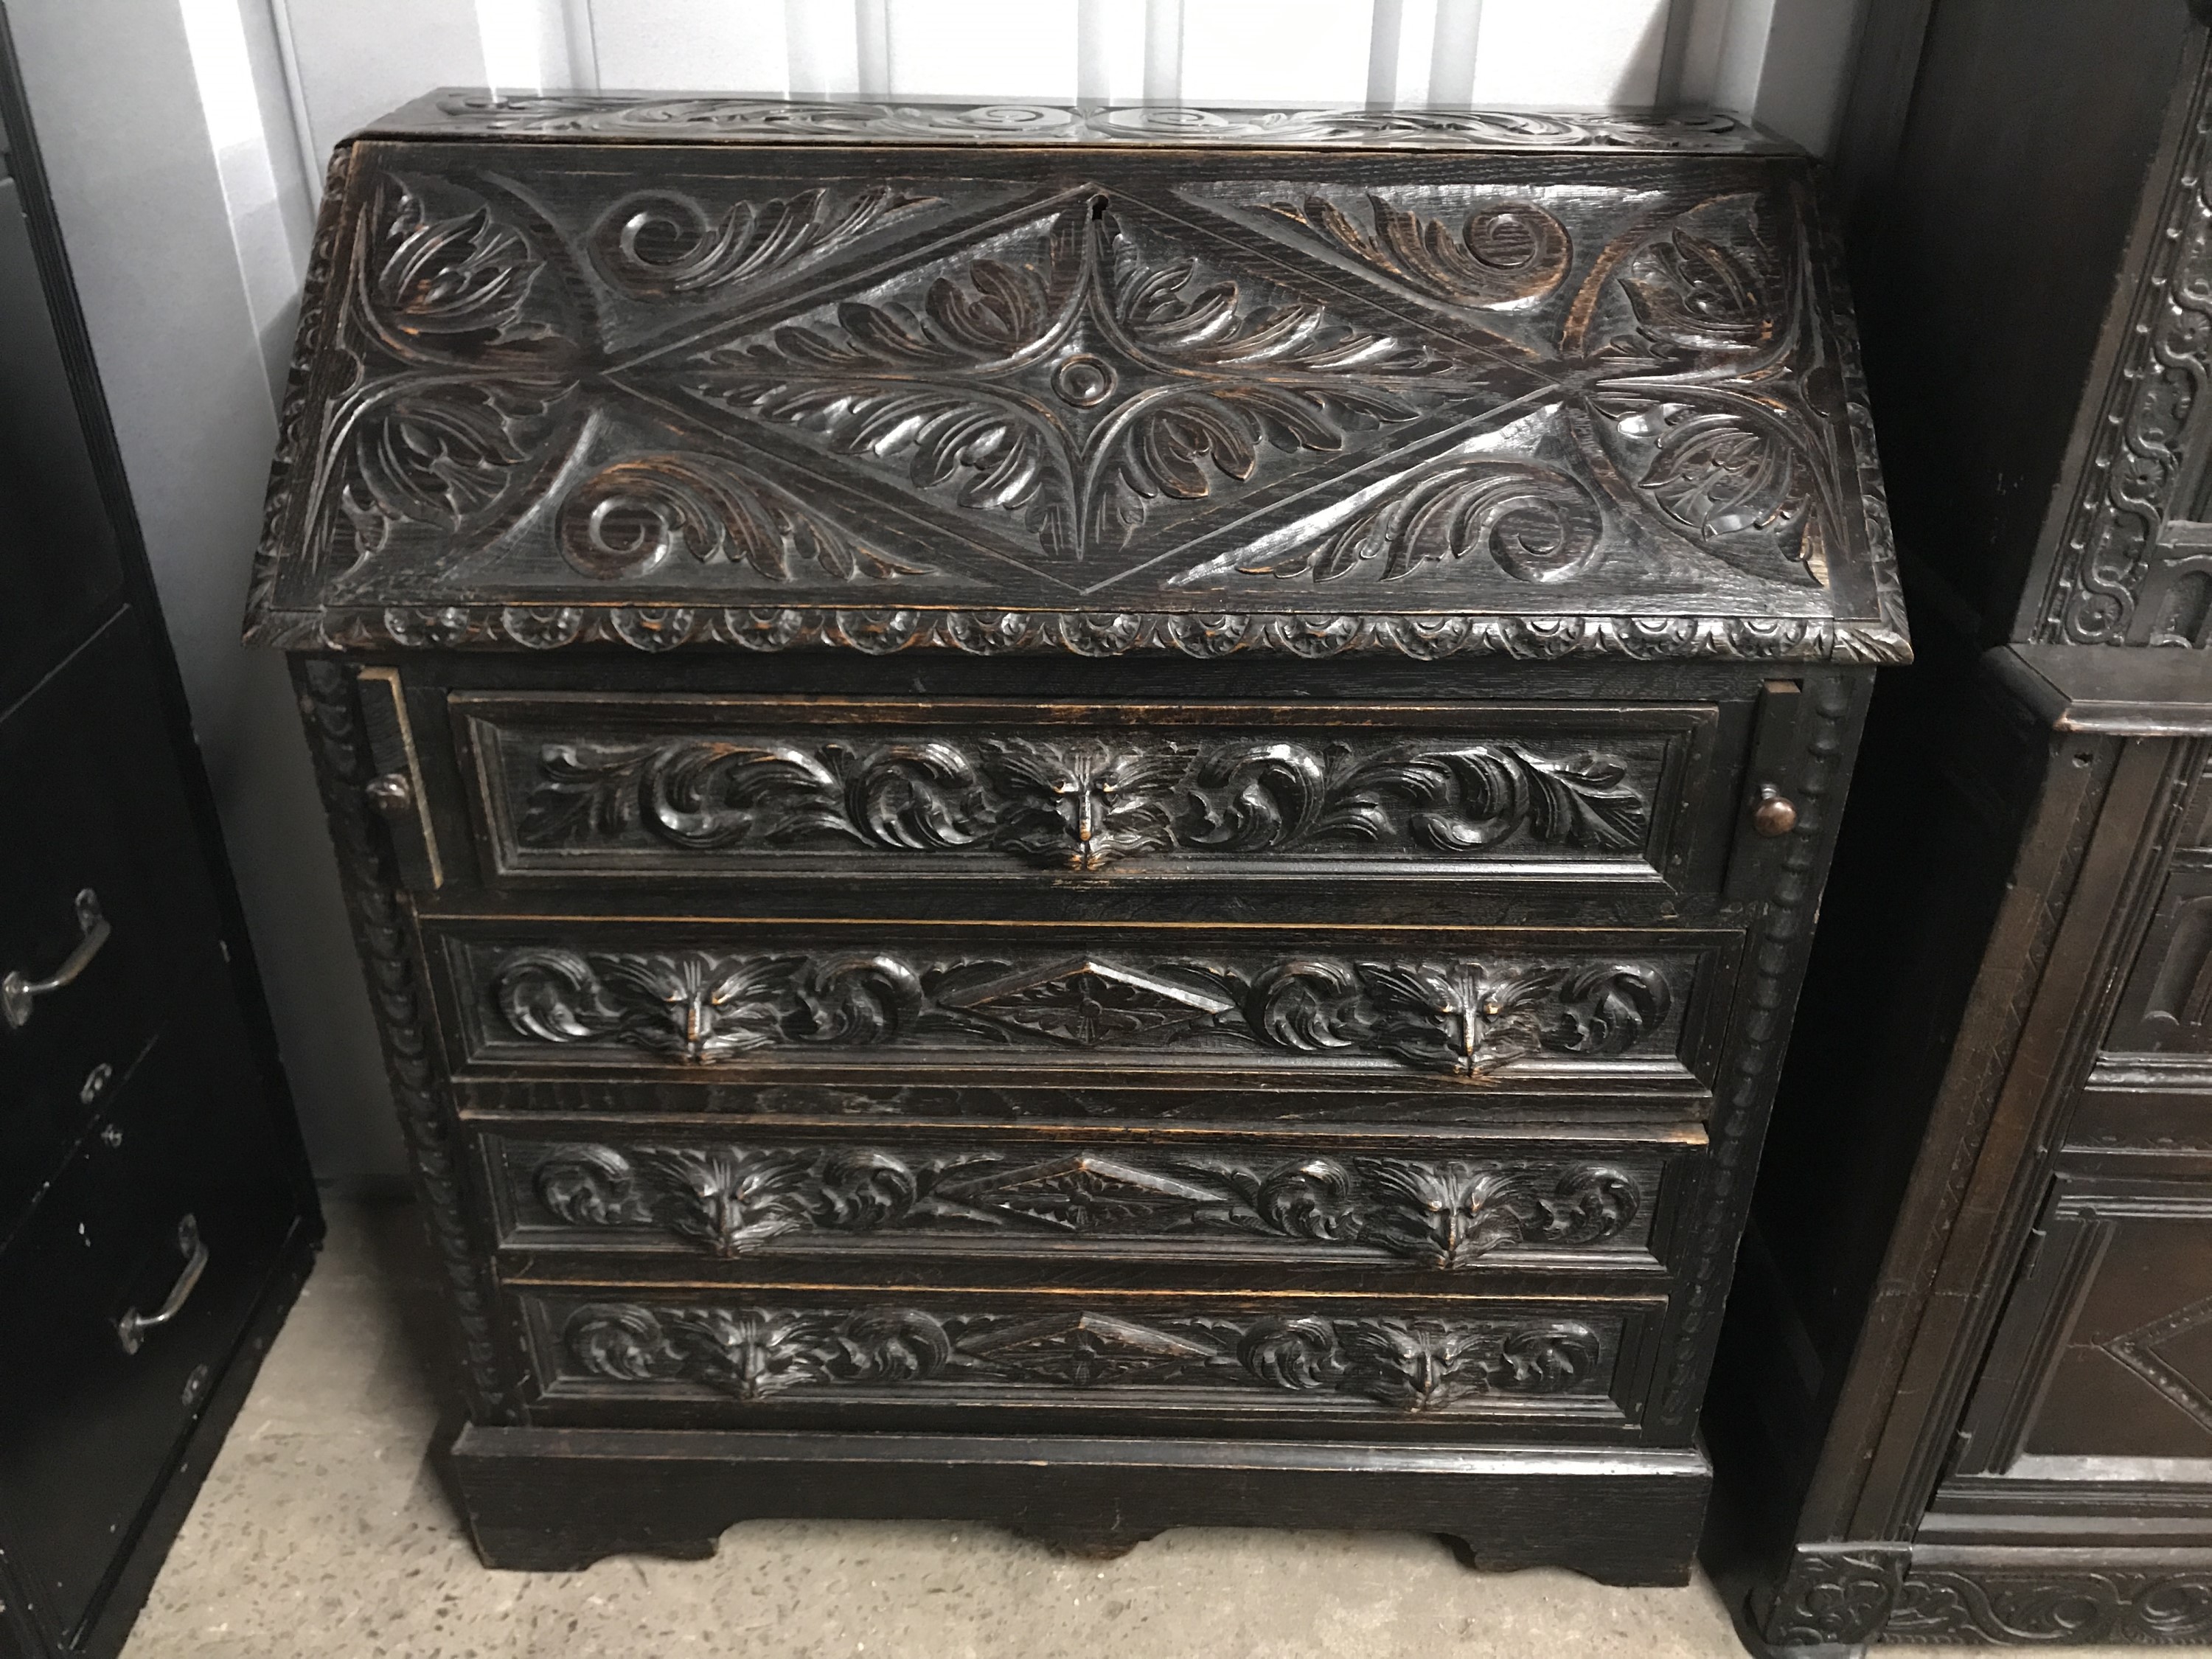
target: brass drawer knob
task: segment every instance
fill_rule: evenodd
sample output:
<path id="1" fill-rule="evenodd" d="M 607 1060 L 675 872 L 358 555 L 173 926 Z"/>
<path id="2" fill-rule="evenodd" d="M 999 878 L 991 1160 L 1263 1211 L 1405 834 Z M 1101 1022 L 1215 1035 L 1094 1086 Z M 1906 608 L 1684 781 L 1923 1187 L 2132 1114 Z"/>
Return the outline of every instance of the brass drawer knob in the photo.
<path id="1" fill-rule="evenodd" d="M 386 812 L 404 811 L 412 806 L 414 799 L 412 785 L 407 775 L 399 771 L 380 775 L 370 780 L 364 787 L 365 794 L 372 805 Z"/>
<path id="2" fill-rule="evenodd" d="M 1752 815 L 1753 830 L 1762 837 L 1778 838 L 1791 832 L 1797 825 L 1798 813 L 1795 805 L 1772 785 L 1762 785 Z"/>

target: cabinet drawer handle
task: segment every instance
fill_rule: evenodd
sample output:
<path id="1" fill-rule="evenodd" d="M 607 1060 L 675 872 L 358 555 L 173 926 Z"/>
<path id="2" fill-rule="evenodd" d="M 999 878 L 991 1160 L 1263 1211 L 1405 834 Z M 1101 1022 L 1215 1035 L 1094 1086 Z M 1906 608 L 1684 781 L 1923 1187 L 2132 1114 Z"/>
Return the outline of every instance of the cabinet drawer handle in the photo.
<path id="1" fill-rule="evenodd" d="M 33 981 L 19 969 L 9 970 L 0 982 L 0 1012 L 10 1029 L 21 1029 L 33 1016 L 35 999 L 65 988 L 81 975 L 111 936 L 112 926 L 103 915 L 97 894 L 89 887 L 77 893 L 74 905 L 82 937 L 77 945 L 49 978 Z"/>
<path id="2" fill-rule="evenodd" d="M 1753 830 L 1763 838 L 1777 838 L 1790 834 L 1797 825 L 1799 815 L 1794 803 L 1784 795 L 1771 783 L 1761 787 L 1752 816 Z"/>
<path id="3" fill-rule="evenodd" d="M 210 1261 L 210 1250 L 200 1237 L 195 1216 L 188 1213 L 178 1223 L 177 1244 L 186 1262 L 171 1290 L 156 1312 L 143 1316 L 134 1308 L 126 1311 L 117 1322 L 117 1333 L 125 1353 L 137 1352 L 147 1332 L 168 1323 L 177 1316 L 196 1287 Z"/>

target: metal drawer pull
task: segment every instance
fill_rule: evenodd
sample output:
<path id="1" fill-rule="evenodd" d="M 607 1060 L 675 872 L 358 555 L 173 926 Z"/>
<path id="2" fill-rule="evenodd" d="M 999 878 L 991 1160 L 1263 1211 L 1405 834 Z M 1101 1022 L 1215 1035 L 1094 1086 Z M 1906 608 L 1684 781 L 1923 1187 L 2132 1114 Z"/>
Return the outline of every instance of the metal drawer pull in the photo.
<path id="1" fill-rule="evenodd" d="M 161 1307 L 152 1315 L 142 1315 L 135 1309 L 128 1310 L 117 1322 L 117 1331 L 125 1353 L 136 1353 L 142 1346 L 145 1333 L 169 1322 L 176 1317 L 196 1287 L 210 1261 L 210 1250 L 200 1237 L 195 1216 L 188 1213 L 180 1219 L 177 1231 L 178 1248 L 186 1259 L 184 1268 Z"/>
<path id="2" fill-rule="evenodd" d="M 33 981 L 20 969 L 9 970 L 0 982 L 0 1012 L 10 1029 L 21 1029 L 33 1014 L 35 998 L 66 988 L 83 972 L 111 936 L 112 927 L 103 915 L 96 892 L 88 887 L 76 895 L 76 911 L 83 938 L 52 976 Z"/>

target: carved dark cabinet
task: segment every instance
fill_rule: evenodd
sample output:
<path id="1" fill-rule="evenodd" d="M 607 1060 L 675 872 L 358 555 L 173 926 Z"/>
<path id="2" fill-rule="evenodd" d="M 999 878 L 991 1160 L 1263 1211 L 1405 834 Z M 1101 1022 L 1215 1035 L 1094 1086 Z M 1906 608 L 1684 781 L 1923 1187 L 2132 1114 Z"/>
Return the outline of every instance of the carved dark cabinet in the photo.
<path id="1" fill-rule="evenodd" d="M 1709 1485 L 1695 1424 L 1755 1159 L 1874 667 L 1907 657 L 1850 320 L 1805 159 L 1733 121 L 843 106 L 437 94 L 343 146 L 331 170 L 252 602 L 251 637 L 290 651 L 451 1304 L 470 1415 L 448 1456 L 484 1559 L 551 1568 L 633 1547 L 696 1554 L 748 1515 L 973 1516 L 1099 1550 L 1187 1522 L 1375 1527 L 1449 1534 L 1480 1564 L 1564 1563 L 1621 1583 L 1682 1580 Z"/>
<path id="2" fill-rule="evenodd" d="M 199 759 L 126 494 L 0 16 L 0 1320 L 9 1338 L 0 1362 L 0 1653 L 10 1659 L 106 1659 L 118 1651 L 307 1270 L 321 1223 Z"/>
<path id="3" fill-rule="evenodd" d="M 2212 1640 L 2212 775 L 2206 476 L 2212 92 L 2206 28 L 2179 0 L 2108 5 L 1942 0 L 1874 10 L 1843 165 L 1875 393 L 1921 659 L 1879 693 L 1732 1303 L 1707 1425 L 1722 1484 L 1711 1556 L 1755 1645 L 1837 1653 L 1873 1638 L 2035 1644 Z"/>

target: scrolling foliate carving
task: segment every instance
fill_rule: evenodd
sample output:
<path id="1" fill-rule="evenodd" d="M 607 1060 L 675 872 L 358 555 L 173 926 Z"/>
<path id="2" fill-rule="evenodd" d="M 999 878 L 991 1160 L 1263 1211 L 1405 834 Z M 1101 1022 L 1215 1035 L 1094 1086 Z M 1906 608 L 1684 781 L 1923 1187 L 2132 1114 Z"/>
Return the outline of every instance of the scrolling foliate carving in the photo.
<path id="1" fill-rule="evenodd" d="M 1881 559 L 1843 483 L 1833 330 L 1814 314 L 1808 199 L 1778 170 L 1768 185 L 1697 200 L 1687 169 L 1658 217 L 1632 211 L 1609 185 L 1577 198 L 1498 184 L 1432 184 L 1386 166 L 1357 185 L 1297 176 L 1177 185 L 1121 156 L 1055 186 L 961 177 L 768 183 L 696 169 L 613 186 L 568 145 L 542 148 L 549 177 L 393 146 L 344 197 L 338 321 L 316 341 L 325 396 L 311 491 L 276 490 L 295 568 L 256 584 L 256 637 L 343 650 L 416 641 L 554 650 L 574 644 L 1082 652 L 1508 653 L 1893 660 L 1903 647 L 1890 615 L 1839 615 L 1829 565 Z M 892 113 L 678 100 L 672 126 L 866 134 Z M 1515 143 L 1591 142 L 1598 126 L 1539 118 L 1437 118 Z M 1269 122 L 1391 142 L 1396 118 Z M 878 609 L 827 605 L 853 587 L 896 595 Z M 790 590 L 791 606 L 732 609 L 727 599 Z M 644 107 L 606 104 L 576 119 L 623 125 Z M 1306 592 L 1330 613 L 1253 599 Z"/>
<path id="2" fill-rule="evenodd" d="M 441 183 L 439 194 L 460 210 L 440 216 L 416 183 L 392 176 L 376 180 L 356 212 L 342 343 L 357 365 L 356 384 L 329 418 L 310 522 L 327 516 L 333 550 L 356 563 L 384 550 L 396 526 L 414 523 L 478 538 L 514 512 L 526 485 L 557 458 L 550 453 L 574 391 L 577 350 L 543 256 L 478 193 Z"/>
<path id="3" fill-rule="evenodd" d="M 759 203 L 737 200 L 717 217 L 690 194 L 670 191 L 647 191 L 625 198 L 609 209 L 589 239 L 593 260 L 605 274 L 632 293 L 651 297 L 703 296 L 726 286 L 757 283 L 788 274 L 815 258 L 856 240 L 934 198 L 909 195 L 892 185 L 880 185 L 844 192 L 817 188 Z"/>
<path id="4" fill-rule="evenodd" d="M 2200 1570 L 2095 1571 L 2056 1564 L 2032 1566 L 1968 1565 L 1952 1559 L 1940 1565 L 1912 1564 L 1898 1589 L 1895 1605 L 1881 1632 L 1885 1640 L 1902 1642 L 2087 1645 L 2105 1644 L 2188 1644 L 2212 1640 L 2212 1573 Z"/>
<path id="5" fill-rule="evenodd" d="M 593 577 L 611 578 L 650 573 L 679 550 L 702 564 L 741 565 L 764 580 L 782 582 L 805 574 L 846 582 L 926 574 L 927 567 L 884 553 L 779 485 L 754 475 L 729 459 L 711 455 L 670 453 L 608 465 L 571 489 L 561 504 L 556 536 L 563 556 L 577 569 Z"/>
<path id="6" fill-rule="evenodd" d="M 1003 961 L 907 961 L 895 955 L 738 956 L 696 951 L 585 953 L 557 947 L 528 947 L 502 953 L 487 966 L 484 999 L 512 1036 L 534 1044 L 627 1047 L 686 1063 L 727 1062 L 756 1049 L 817 1044 L 850 1047 L 1035 1042 L 1082 1050 L 1146 1048 L 1202 1039 L 1294 1053 L 1391 1059 L 1420 1070 L 1477 1079 L 1543 1053 L 1595 1059 L 1626 1055 L 1664 1024 L 1676 999 L 1666 970 L 1654 964 L 1595 958 L 1571 965 L 1455 961 L 1377 962 L 1312 957 L 1251 964 L 1223 961 L 1124 962 L 1089 956 L 1023 966 Z"/>
<path id="7" fill-rule="evenodd" d="M 742 1255 L 793 1230 L 865 1231 L 906 1220 L 926 1199 L 917 1171 L 899 1154 L 872 1151 L 829 1152 L 732 1146 L 632 1148 L 627 1154 L 603 1146 L 561 1146 L 539 1164 L 534 1178 L 537 1194 L 550 1212 L 572 1225 L 605 1227 L 653 1224 L 724 1257 Z"/>
<path id="8" fill-rule="evenodd" d="M 979 743 L 931 735 L 879 743 L 765 735 L 638 742 L 581 738 L 538 746 L 515 831 L 524 848 L 568 849 L 651 842 L 695 851 L 827 846 L 909 852 L 993 852 L 1040 865 L 1088 871 L 1147 854 L 1231 857 L 1344 846 L 1401 855 L 1462 857 L 1525 846 L 1616 854 L 1643 848 L 1651 829 L 1653 776 L 1617 754 L 1499 741 L 1363 744 L 1240 736 L 1190 744 L 1141 735 L 1061 741 L 1007 738 Z"/>
<path id="9" fill-rule="evenodd" d="M 696 1147 L 574 1144 L 546 1150 L 530 1173 L 531 1188 L 547 1211 L 572 1227 L 617 1230 L 656 1229 L 721 1256 L 745 1255 L 793 1233 L 1029 1234 L 1150 1241 L 1267 1239 L 1363 1249 L 1433 1270 L 1466 1270 L 1498 1250 L 1592 1248 L 1616 1238 L 1636 1220 L 1645 1202 L 1634 1176 L 1610 1165 L 1584 1163 L 1543 1167 L 1490 1160 L 1300 1158 L 1256 1159 L 1076 1151 L 1036 1159 L 986 1151 L 928 1152 L 878 1148 L 814 1149 L 726 1145 Z"/>
<path id="10" fill-rule="evenodd" d="M 1680 217 L 1625 253 L 1613 282 L 1632 322 L 1601 348 L 1607 372 L 1592 388 L 1587 404 L 1600 444 L 1661 520 L 1701 550 L 1753 574 L 1814 583 L 1842 525 L 1833 457 L 1806 394 L 1806 376 L 1824 362 L 1806 289 L 1807 257 L 1786 258 L 1766 206 L 1753 198 L 1723 198 Z"/>
<path id="11" fill-rule="evenodd" d="M 1779 1648 L 1862 1645 L 1880 1635 L 1895 1602 L 1909 1559 L 1908 1546 L 1874 1542 L 1854 1546 L 1797 1546 L 1789 1558 L 1787 1570 L 1759 1623 L 1764 1639 Z"/>
<path id="12" fill-rule="evenodd" d="M 763 338 L 710 349 L 691 390 L 710 403 L 819 434 L 838 453 L 902 462 L 908 483 L 961 506 L 1011 514 L 1052 558 L 1080 563 L 1093 548 L 1126 544 L 1160 502 L 1197 501 L 1256 477 L 1263 453 L 1341 451 L 1353 428 L 1412 420 L 1421 410 L 1411 394 L 1444 362 L 1425 346 L 1346 325 L 1319 304 L 1274 291 L 1258 277 L 1231 278 L 1174 247 L 1134 246 L 1102 192 L 1070 204 L 1051 222 L 1035 260 L 981 257 L 929 283 L 917 307 L 892 299 L 846 300 L 829 316 L 783 325 Z"/>
<path id="13" fill-rule="evenodd" d="M 1269 204 L 1271 210 L 1373 270 L 1427 296 L 1456 307 L 1481 307 L 1519 302 L 1548 293 L 1565 278 L 1572 252 L 1570 234 L 1556 217 L 1529 203 L 1507 203 L 1466 214 L 1456 234 L 1445 222 L 1398 207 L 1380 194 L 1367 194 L 1364 210 L 1374 223 L 1371 234 L 1328 195 L 1316 193 L 1297 201 Z"/>
<path id="14" fill-rule="evenodd" d="M 460 210 L 437 217 L 416 185 L 395 178 L 382 180 L 356 215 L 347 341 L 361 368 L 360 381 L 331 424 L 319 490 L 333 519 L 332 544 L 356 562 L 385 550 L 396 526 L 410 524 L 482 542 L 525 512 L 573 442 L 580 371 L 591 353 L 550 258 L 479 192 L 443 179 L 434 188 Z M 571 487 L 559 504 L 554 538 L 563 559 L 582 574 L 604 580 L 650 573 L 679 550 L 704 566 L 726 565 L 775 583 L 806 576 L 848 582 L 925 574 L 927 567 L 886 553 L 810 502 L 727 456 L 674 452 L 605 465 Z M 769 281 L 921 204 L 889 187 L 873 187 L 836 205 L 823 190 L 755 204 L 739 200 L 713 224 L 690 198 L 649 192 L 616 204 L 589 241 L 598 267 L 633 293 L 665 298 Z M 514 628 L 519 643 L 563 644 L 580 629 L 581 617 L 564 629 Z M 655 630 L 616 625 L 633 643 Z"/>
<path id="15" fill-rule="evenodd" d="M 1234 567 L 1243 574 L 1310 578 L 1319 584 L 1360 574 L 1390 580 L 1409 576 L 1431 563 L 1459 560 L 1480 548 L 1501 569 L 1521 581 L 1565 581 L 1589 569 L 1600 556 L 1601 510 L 1589 489 L 1561 470 L 1518 462 L 1479 459 L 1454 462 L 1416 473 L 1318 540 L 1282 553 L 1243 560 Z M 1180 579 L 1190 582 L 1213 574 L 1208 566 Z"/>
<path id="16" fill-rule="evenodd" d="M 574 94 L 522 94 L 489 93 L 444 94 L 405 112 L 398 127 L 491 134 L 656 136 L 664 139 L 944 143 L 947 141 L 1135 144 L 1239 143 L 1522 149 L 1571 149 L 1758 153 L 1788 149 L 1747 123 L 1724 114 L 1558 114 L 1512 111 L 1376 111 L 1356 108 L 1221 110 L 1169 105 L 1081 105 L 813 102 L 724 97 L 647 99 Z"/>
<path id="17" fill-rule="evenodd" d="M 1357 1048 L 1384 1052 L 1419 1068 L 1478 1078 L 1546 1050 L 1589 1055 L 1622 1054 L 1667 1016 L 1671 998 L 1663 976 L 1632 964 L 1598 963 L 1571 969 L 1542 965 L 1491 966 L 1467 962 L 1380 963 L 1314 959 L 1279 963 L 1261 974 L 1253 986 L 1254 1024 L 1267 1042 L 1312 1053 Z"/>
<path id="18" fill-rule="evenodd" d="M 660 1307 L 612 1303 L 585 1304 L 568 1316 L 562 1338 L 568 1361 L 586 1376 L 621 1382 L 693 1382 L 749 1402 L 787 1391 L 842 1387 L 925 1393 L 1029 1387 L 1085 1391 L 1136 1387 L 1210 1392 L 1271 1391 L 1346 1397 L 1411 1413 L 1449 1410 L 1496 1395 L 1540 1396 L 1578 1390 L 1596 1374 L 1603 1346 L 1595 1331 L 1573 1320 L 1541 1322 L 1382 1317 L 1182 1317 L 1141 1322 L 1104 1311 L 1050 1312 L 1042 1316 L 943 1315 L 913 1308 L 872 1307 L 854 1310 L 715 1306 Z"/>
<path id="19" fill-rule="evenodd" d="M 2197 540 L 2169 545 L 2162 536 L 2169 520 L 2191 520 L 2203 511 L 2190 497 L 2212 421 L 2212 88 L 2201 82 L 2195 92 L 2185 144 L 2174 166 L 2160 213 L 2161 231 L 2136 286 L 2124 340 L 2061 538 L 2041 623 L 2042 638 L 2073 644 L 2212 645 L 2212 562 Z"/>
<path id="20" fill-rule="evenodd" d="M 940 174 L 860 184 L 850 171 L 772 186 L 717 162 L 611 185 L 586 146 L 487 146 L 480 164 L 393 145 L 350 181 L 337 261 L 342 314 L 316 340 L 324 397 L 313 489 L 278 489 L 280 553 L 254 589 L 256 637 L 324 648 L 625 646 L 1017 652 L 1455 655 L 1897 660 L 1905 648 L 1863 466 L 1844 488 L 1849 344 L 1811 261 L 1816 209 L 1788 169 L 1699 198 L 1694 167 L 1668 169 L 1655 206 L 1601 179 L 1585 193 L 1413 179 L 1395 162 L 1355 185 L 1273 176 L 1190 184 L 1110 149 L 1049 184 Z M 1191 130 L 1389 145 L 1418 128 L 1518 145 L 1646 143 L 1692 128 L 1562 118 L 1279 113 Z M 708 100 L 543 110 L 553 130 L 864 136 L 900 128 L 911 112 Z M 997 131 L 991 110 L 915 115 L 927 131 Z M 1062 112 L 1079 129 L 1119 130 L 1127 112 Z M 542 118 L 502 100 L 494 125 Z"/>

